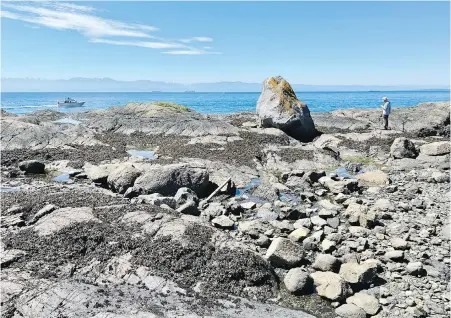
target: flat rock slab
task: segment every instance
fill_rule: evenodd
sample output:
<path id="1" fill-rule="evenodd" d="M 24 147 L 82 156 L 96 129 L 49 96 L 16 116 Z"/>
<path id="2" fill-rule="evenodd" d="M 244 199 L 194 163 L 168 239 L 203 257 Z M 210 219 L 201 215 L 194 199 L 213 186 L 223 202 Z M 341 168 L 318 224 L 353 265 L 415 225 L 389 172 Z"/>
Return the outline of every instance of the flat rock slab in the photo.
<path id="1" fill-rule="evenodd" d="M 388 175 L 384 172 L 380 170 L 373 170 L 375 171 L 370 171 L 360 174 L 356 177 L 359 182 L 359 185 L 366 186 L 384 186 L 389 184 L 389 179 Z"/>
<path id="2" fill-rule="evenodd" d="M 422 154 L 432 156 L 445 155 L 450 153 L 450 142 L 448 141 L 443 141 L 441 142 L 436 142 L 423 145 L 420 147 L 420 151 Z"/>
<path id="3" fill-rule="evenodd" d="M 3 267 L 7 266 L 13 262 L 17 261 L 19 258 L 27 254 L 25 253 L 27 252 L 17 249 L 11 249 L 9 250 L 5 250 L 1 252 L 1 267 Z"/>
<path id="4" fill-rule="evenodd" d="M 33 227 L 37 234 L 41 236 L 50 235 L 55 233 L 59 231 L 76 223 L 87 222 L 102 222 L 93 215 L 93 211 L 90 207 L 71 208 L 69 207 L 56 210 L 40 219 L 36 223 Z"/>
<path id="5" fill-rule="evenodd" d="M 64 125 L 48 122 L 40 122 L 36 119 L 29 122 L 24 122 L 22 116 L 10 117 L 1 120 L 2 131 L 1 134 L 1 143 L 0 150 L 6 150 L 19 149 L 23 148 L 32 150 L 48 148 L 57 148 L 72 144 L 88 146 L 99 145 L 103 145 L 103 143 L 95 139 L 94 132 L 80 125 Z"/>
<path id="6" fill-rule="evenodd" d="M 96 129 L 102 131 L 112 131 L 123 134 L 130 135 L 134 133 L 142 133 L 150 135 L 175 135 L 191 137 L 209 136 L 213 135 L 236 136 L 239 134 L 239 129 L 227 122 L 208 118 L 183 106 L 170 103 L 150 102 L 152 103 L 129 103 L 124 107 L 112 107 L 108 109 L 91 111 L 74 116 L 78 119 L 82 119 L 86 127 Z"/>

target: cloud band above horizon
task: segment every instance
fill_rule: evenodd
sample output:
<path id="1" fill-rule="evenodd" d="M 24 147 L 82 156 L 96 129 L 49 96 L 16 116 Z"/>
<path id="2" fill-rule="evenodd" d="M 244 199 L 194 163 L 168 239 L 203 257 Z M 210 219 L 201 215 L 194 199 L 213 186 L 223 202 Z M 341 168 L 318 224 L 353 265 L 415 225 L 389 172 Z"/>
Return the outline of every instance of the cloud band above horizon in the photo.
<path id="1" fill-rule="evenodd" d="M 70 30 L 75 31 L 87 38 L 90 43 L 94 43 L 112 45 L 132 46 L 158 50 L 165 49 L 170 51 L 161 52 L 164 54 L 184 55 L 221 54 L 220 52 L 213 52 L 211 47 L 204 46 L 197 48 L 194 44 L 199 43 L 212 42 L 213 38 L 201 36 L 181 39 L 171 40 L 155 36 L 149 33 L 161 30 L 153 25 L 134 24 L 111 19 L 107 19 L 94 14 L 97 10 L 93 7 L 64 2 L 44 2 L 23 4 L 19 2 L 12 2 L 2 2 L 1 18 L 12 19 L 21 21 L 31 24 L 32 28 L 44 27 L 59 30 Z M 134 40 L 125 40 L 122 38 L 130 38 Z"/>

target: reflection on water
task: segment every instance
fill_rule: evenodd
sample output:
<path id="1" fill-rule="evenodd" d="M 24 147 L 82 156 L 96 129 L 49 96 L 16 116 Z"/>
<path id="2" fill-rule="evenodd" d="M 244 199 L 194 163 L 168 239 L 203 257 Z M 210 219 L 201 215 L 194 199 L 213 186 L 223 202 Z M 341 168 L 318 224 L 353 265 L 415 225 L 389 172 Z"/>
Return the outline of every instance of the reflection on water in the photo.
<path id="1" fill-rule="evenodd" d="M 81 124 L 81 122 L 70 118 L 64 118 L 54 121 L 55 123 L 70 124 L 77 125 Z"/>
<path id="2" fill-rule="evenodd" d="M 132 156 L 139 157 L 141 157 L 151 159 L 156 159 L 155 151 L 147 150 L 143 150 L 131 149 L 126 152 Z"/>
<path id="3" fill-rule="evenodd" d="M 0 192 L 2 193 L 15 192 L 20 191 L 20 188 L 18 187 L 9 187 L 1 186 L 0 188 Z"/>
<path id="4" fill-rule="evenodd" d="M 236 189 L 236 196 L 241 196 L 249 190 L 259 185 L 261 182 L 259 178 L 254 178 L 256 179 L 252 179 L 248 184 L 247 183 L 244 187 L 240 189 Z"/>
<path id="5" fill-rule="evenodd" d="M 66 174 L 62 174 L 54 178 L 53 180 L 59 182 L 65 182 L 69 180 L 69 173 L 64 173 Z"/>

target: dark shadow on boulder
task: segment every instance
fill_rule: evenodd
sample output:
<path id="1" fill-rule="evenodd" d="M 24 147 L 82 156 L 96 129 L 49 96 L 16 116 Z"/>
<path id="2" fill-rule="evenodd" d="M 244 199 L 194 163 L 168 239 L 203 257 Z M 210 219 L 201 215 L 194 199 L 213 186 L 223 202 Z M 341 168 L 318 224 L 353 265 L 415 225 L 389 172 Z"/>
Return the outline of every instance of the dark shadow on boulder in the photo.
<path id="1" fill-rule="evenodd" d="M 310 142 L 314 140 L 318 135 L 319 137 L 319 132 L 315 130 L 313 133 L 307 129 L 305 127 L 302 123 L 301 120 L 298 119 L 280 127 L 281 130 L 291 137 L 298 140 L 302 142 Z"/>
<path id="2" fill-rule="evenodd" d="M 373 280 L 371 284 L 364 284 L 360 283 L 354 284 L 350 284 L 351 287 L 354 293 L 355 293 L 366 290 L 370 288 L 375 287 L 382 286 L 388 283 L 385 279 L 379 276 L 376 276 L 374 280 Z"/>

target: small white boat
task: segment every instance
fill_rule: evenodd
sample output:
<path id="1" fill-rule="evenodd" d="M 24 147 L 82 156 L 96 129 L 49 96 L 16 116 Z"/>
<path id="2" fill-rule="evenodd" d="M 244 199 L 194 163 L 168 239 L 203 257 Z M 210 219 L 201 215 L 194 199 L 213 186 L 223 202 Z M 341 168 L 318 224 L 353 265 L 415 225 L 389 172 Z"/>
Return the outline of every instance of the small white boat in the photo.
<path id="1" fill-rule="evenodd" d="M 59 102 L 58 100 L 57 105 L 59 107 L 80 107 L 84 105 L 86 103 L 84 102 L 79 102 L 73 99 L 68 97 L 69 98 L 66 98 L 64 102 Z"/>

